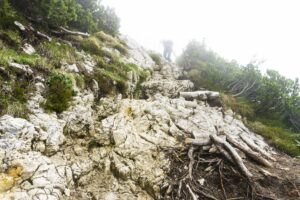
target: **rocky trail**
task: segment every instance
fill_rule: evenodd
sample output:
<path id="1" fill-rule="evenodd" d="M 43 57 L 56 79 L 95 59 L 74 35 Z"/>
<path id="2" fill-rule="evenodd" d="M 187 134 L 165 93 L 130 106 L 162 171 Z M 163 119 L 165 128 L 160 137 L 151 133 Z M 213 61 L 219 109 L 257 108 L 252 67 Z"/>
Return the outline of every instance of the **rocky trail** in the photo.
<path id="1" fill-rule="evenodd" d="M 178 80 L 182 72 L 173 64 L 165 63 L 161 66 L 156 66 L 145 51 L 127 39 L 130 49 L 130 57 L 125 60 L 152 69 L 152 77 L 142 85 L 144 99 L 132 99 L 119 96 L 106 97 L 95 103 L 95 94 L 92 90 L 79 91 L 70 108 L 61 114 L 47 113 L 39 106 L 43 99 L 44 84 L 42 79 L 36 79 L 36 91 L 27 105 L 30 111 L 29 119 L 14 118 L 8 115 L 0 117 L 0 199 L 32 200 L 84 199 L 100 200 L 167 199 L 211 199 L 215 200 L 260 199 L 300 199 L 300 160 L 281 153 L 266 143 L 262 137 L 250 131 L 234 113 L 215 105 L 220 105 L 218 92 L 204 91 L 193 91 L 193 83 L 188 80 Z M 93 66 L 92 61 L 88 61 L 90 71 Z"/>

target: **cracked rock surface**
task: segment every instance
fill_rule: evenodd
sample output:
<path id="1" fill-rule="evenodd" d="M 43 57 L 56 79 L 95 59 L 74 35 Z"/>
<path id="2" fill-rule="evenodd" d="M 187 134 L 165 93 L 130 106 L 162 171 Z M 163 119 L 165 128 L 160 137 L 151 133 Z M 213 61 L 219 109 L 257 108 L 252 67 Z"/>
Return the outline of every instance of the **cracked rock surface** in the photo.
<path id="1" fill-rule="evenodd" d="M 163 150 L 176 146 L 180 146 L 186 137 L 191 135 L 198 139 L 208 139 L 210 134 L 216 134 L 215 126 L 239 140 L 238 134 L 244 134 L 264 150 L 272 153 L 272 149 L 264 142 L 263 138 L 249 131 L 240 120 L 235 119 L 232 112 L 222 112 L 221 108 L 215 107 L 210 107 L 206 103 L 196 99 L 185 99 L 179 96 L 180 92 L 192 90 L 193 85 L 190 81 L 182 80 L 177 80 L 179 72 L 175 66 L 165 63 L 161 69 L 153 72 L 153 77 L 144 84 L 144 92 L 149 99 L 123 99 L 119 96 L 102 98 L 99 102 L 95 103 L 93 91 L 85 91 L 74 97 L 71 108 L 59 115 L 46 113 L 38 106 L 43 100 L 41 93 L 43 82 L 36 84 L 37 89 L 35 94 L 28 103 L 28 108 L 31 113 L 28 119 L 21 119 L 6 115 L 0 118 L 0 188 L 0 199 L 32 200 L 87 199 L 100 199 L 106 200 L 123 199 L 133 200 L 158 199 L 160 194 L 160 185 L 164 184 L 166 175 L 170 169 L 170 162 Z M 139 48 L 132 48 L 137 62 L 142 62 L 146 65 L 153 65 L 144 55 L 144 51 Z"/>

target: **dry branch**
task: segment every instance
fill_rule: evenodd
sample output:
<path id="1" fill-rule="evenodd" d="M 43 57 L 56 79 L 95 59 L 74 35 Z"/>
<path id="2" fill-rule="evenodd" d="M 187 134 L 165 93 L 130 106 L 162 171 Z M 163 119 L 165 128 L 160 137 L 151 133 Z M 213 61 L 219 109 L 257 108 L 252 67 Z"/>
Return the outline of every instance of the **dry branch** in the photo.
<path id="1" fill-rule="evenodd" d="M 217 148 L 222 155 L 229 161 L 233 164 L 235 164 L 234 160 L 233 159 L 229 153 L 221 146 L 220 145 L 216 145 Z"/>
<path id="2" fill-rule="evenodd" d="M 240 143 L 230 136 L 228 135 L 226 135 L 226 140 L 234 146 L 242 151 L 247 155 L 253 159 L 254 160 L 263 165 L 267 167 L 273 167 L 273 165 L 268 161 L 262 157 L 259 153 L 255 152 L 247 146 L 244 145 Z"/>
<path id="3" fill-rule="evenodd" d="M 19 22 L 17 21 L 14 22 L 14 23 L 20 30 L 21 31 L 27 34 L 28 35 L 34 35 L 41 38 L 48 40 L 50 43 L 52 40 L 52 38 L 45 34 L 35 30 L 32 26 L 25 26 Z"/>
<path id="4" fill-rule="evenodd" d="M 255 151 L 259 152 L 260 153 L 264 156 L 270 160 L 274 161 L 275 163 L 276 159 L 274 158 L 265 151 L 257 146 L 258 145 L 254 144 L 254 142 L 248 139 L 245 135 L 241 134 L 240 137 L 249 147 Z"/>
<path id="5" fill-rule="evenodd" d="M 253 176 L 250 172 L 246 167 L 243 162 L 241 158 L 238 154 L 236 150 L 227 142 L 219 137 L 215 135 L 210 135 L 210 137 L 216 145 L 220 145 L 221 146 L 229 152 L 235 162 L 238 166 L 241 171 L 247 178 L 251 178 Z"/>
<path id="6" fill-rule="evenodd" d="M 89 37 L 90 35 L 87 33 L 80 32 L 76 31 L 72 31 L 67 29 L 63 27 L 60 27 L 61 31 L 62 32 L 57 31 L 55 32 L 56 34 L 69 35 L 77 35 L 85 37 Z"/>
<path id="7" fill-rule="evenodd" d="M 194 147 L 190 147 L 189 151 L 188 152 L 188 156 L 190 160 L 189 167 L 189 172 L 188 176 L 191 181 L 193 178 L 192 174 L 193 170 L 193 166 L 195 162 L 194 158 L 193 157 Z"/>
<path id="8" fill-rule="evenodd" d="M 186 187 L 187 187 L 189 192 L 192 197 L 193 200 L 198 200 L 198 199 L 197 195 L 193 192 L 189 185 L 187 183 Z"/>
<path id="9" fill-rule="evenodd" d="M 205 146 L 210 145 L 212 144 L 210 139 L 206 139 L 202 140 L 198 139 L 187 138 L 185 141 L 185 144 L 190 144 L 198 146 Z"/>

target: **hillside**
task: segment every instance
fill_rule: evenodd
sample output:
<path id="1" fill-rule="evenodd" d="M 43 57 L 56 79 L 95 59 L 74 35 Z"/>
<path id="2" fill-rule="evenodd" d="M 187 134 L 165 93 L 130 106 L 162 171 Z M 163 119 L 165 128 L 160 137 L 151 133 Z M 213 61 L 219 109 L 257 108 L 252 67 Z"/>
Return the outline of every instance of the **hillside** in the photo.
<path id="1" fill-rule="evenodd" d="M 49 19 L 37 8 L 24 12 L 20 12 L 18 1 L 11 1 L 15 9 L 11 14 L 0 11 L 0 16 L 5 16 L 8 21 L 4 23 L 4 18 L 0 18 L 1 25 L 0 38 L 0 199 L 8 200 L 13 199 L 20 200 L 101 199 L 105 200 L 130 199 L 254 199 L 300 199 L 300 159 L 284 153 L 247 127 L 247 119 L 241 116 L 228 107 L 219 91 L 211 91 L 199 87 L 193 78 L 187 76 L 188 70 L 166 61 L 161 56 L 146 50 L 129 37 L 118 34 L 116 29 L 110 29 L 101 22 L 102 17 L 90 16 L 90 26 L 83 28 L 81 19 L 59 16 L 55 10 L 46 14 L 54 18 Z M 68 1 L 83 3 L 74 12 L 78 15 L 84 11 L 88 15 L 95 4 L 86 4 L 93 1 Z M 46 26 L 30 18 L 38 16 L 47 21 Z M 40 4 L 42 8 L 57 8 L 51 4 Z M 0 8 L 10 6 L 5 0 Z M 62 2 L 61 9 L 66 8 Z"/>

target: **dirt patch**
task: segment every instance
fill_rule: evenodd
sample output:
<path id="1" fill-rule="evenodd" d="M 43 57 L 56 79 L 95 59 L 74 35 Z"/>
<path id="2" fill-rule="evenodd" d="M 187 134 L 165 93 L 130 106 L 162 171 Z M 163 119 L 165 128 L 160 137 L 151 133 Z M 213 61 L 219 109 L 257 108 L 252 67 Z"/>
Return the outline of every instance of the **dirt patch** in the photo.
<path id="1" fill-rule="evenodd" d="M 246 166 L 254 176 L 249 179 L 242 175 L 236 166 L 223 158 L 221 154 L 215 153 L 210 153 L 199 148 L 195 147 L 193 154 L 194 163 L 190 164 L 190 159 L 188 154 L 190 147 L 182 149 L 171 149 L 165 150 L 172 161 L 172 166 L 164 185 L 161 186 L 161 199 L 181 199 L 190 200 L 200 199 L 221 200 L 225 199 L 230 200 L 246 200 L 250 199 L 261 200 L 271 200 L 275 199 L 300 200 L 300 159 L 290 157 L 283 154 L 279 154 L 275 155 L 276 161 L 273 168 L 265 168 L 246 158 L 243 159 Z M 189 169 L 192 164 L 192 173 L 190 174 Z"/>

